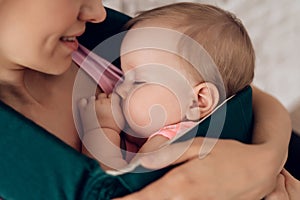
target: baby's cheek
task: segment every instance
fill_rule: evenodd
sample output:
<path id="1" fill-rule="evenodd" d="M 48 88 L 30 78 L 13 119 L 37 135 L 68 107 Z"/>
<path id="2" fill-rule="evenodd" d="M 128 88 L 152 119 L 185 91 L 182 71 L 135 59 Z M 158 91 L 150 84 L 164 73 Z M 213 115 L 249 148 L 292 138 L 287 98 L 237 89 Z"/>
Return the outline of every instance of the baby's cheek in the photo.
<path id="1" fill-rule="evenodd" d="M 180 121 L 182 116 L 180 106 L 176 97 L 169 89 L 160 85 L 154 84 L 145 85 L 137 89 L 128 97 L 127 104 L 127 120 L 131 127 L 137 132 L 145 134 L 150 134 L 158 130 L 164 126 L 168 124 L 176 123 Z"/>

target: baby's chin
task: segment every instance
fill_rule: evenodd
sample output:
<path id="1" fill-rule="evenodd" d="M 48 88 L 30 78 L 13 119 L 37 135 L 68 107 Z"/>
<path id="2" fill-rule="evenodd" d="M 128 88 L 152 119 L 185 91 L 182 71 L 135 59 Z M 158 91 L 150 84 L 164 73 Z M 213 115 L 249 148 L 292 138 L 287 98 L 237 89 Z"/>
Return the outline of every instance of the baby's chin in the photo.
<path id="1" fill-rule="evenodd" d="M 135 110 L 135 112 L 124 112 L 124 116 L 126 120 L 127 124 L 130 128 L 132 130 L 136 133 L 136 137 L 138 137 L 147 138 L 160 129 L 165 126 L 168 120 L 165 110 L 160 107 L 162 106 L 155 106 L 157 105 L 153 106 L 149 109 L 146 109 L 143 113 L 142 110 Z"/>
<path id="2" fill-rule="evenodd" d="M 142 126 L 138 125 L 132 121 L 130 122 L 127 121 L 127 123 L 132 131 L 134 132 L 130 134 L 133 136 L 139 138 L 147 138 L 151 136 L 154 133 L 161 129 L 164 125 L 164 121 L 159 121 L 155 123 L 153 123 L 153 122 L 145 126 Z"/>

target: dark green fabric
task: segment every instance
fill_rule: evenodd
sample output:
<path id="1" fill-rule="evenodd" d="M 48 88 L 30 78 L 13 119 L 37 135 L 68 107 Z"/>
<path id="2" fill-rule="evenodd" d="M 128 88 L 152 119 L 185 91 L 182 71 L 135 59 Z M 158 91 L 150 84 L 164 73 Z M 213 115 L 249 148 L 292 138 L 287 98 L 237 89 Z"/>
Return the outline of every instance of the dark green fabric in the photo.
<path id="1" fill-rule="evenodd" d="M 32 200 L 51 199 L 104 199 L 105 196 L 110 196 L 114 193 L 122 194 L 128 191 L 123 187 L 116 187 L 121 184 L 118 179 L 112 178 L 104 173 L 99 167 L 97 162 L 82 155 L 61 141 L 32 122 L 28 120 L 0 102 L 0 175 L 0 197 L 7 199 L 28 199 Z"/>
<path id="2" fill-rule="evenodd" d="M 223 139 L 233 139 L 238 140 L 245 143 L 251 143 L 252 123 L 252 91 L 250 87 L 248 87 L 238 94 L 232 99 L 227 102 L 226 114 L 226 118 L 221 133 L 219 137 Z M 164 169 L 145 173 L 125 174 L 120 176 L 130 191 L 135 191 L 140 189 L 149 183 L 154 181 L 164 175 L 168 171 L 173 167 L 171 167 Z M 206 136 L 207 130 L 211 120 L 211 116 L 205 120 L 198 126 L 194 128 L 187 134 L 178 139 L 176 142 L 184 141 L 192 138 L 195 134 L 198 136 Z M 224 105 L 214 113 L 214 117 L 218 120 L 213 121 L 222 125 L 224 118 L 220 117 L 224 111 Z M 137 171 L 144 170 L 142 169 L 138 169 Z M 212 127 L 216 127 L 214 123 Z"/>
<path id="3" fill-rule="evenodd" d="M 4 104 L 0 102 L 0 199 L 15 200 L 39 200 L 46 199 L 57 200 L 64 199 L 105 200 L 114 197 L 121 196 L 140 189 L 161 176 L 171 168 L 140 174 L 130 173 L 115 177 L 105 173 L 98 167 L 98 163 L 94 160 L 82 155 L 52 135 L 10 108 Z M 252 109 L 251 105 L 252 103 L 251 88 L 249 87 L 227 103 L 226 120 L 221 136 L 223 138 L 230 138 L 239 140 L 243 142 L 250 142 L 251 136 Z M 112 10 L 108 10 L 108 18 L 104 25 L 90 24 L 86 33 L 81 39 L 81 43 L 87 46 L 91 49 L 108 36 L 117 33 L 122 25 L 130 18 Z M 210 117 L 198 127 L 194 129 L 201 136 L 205 135 L 209 123 Z M 187 137 L 183 137 L 178 140 L 183 140 L 188 139 Z M 219 115 L 217 111 L 215 115 Z"/>
<path id="4" fill-rule="evenodd" d="M 169 168 L 152 172 L 142 173 L 130 173 L 115 177 L 105 174 L 98 166 L 97 162 L 82 155 L 71 148 L 52 135 L 14 111 L 5 105 L 0 103 L 0 177 L 0 197 L 7 199 L 93 199 L 109 199 L 110 197 L 119 196 L 138 190 L 146 185 L 162 176 Z M 232 138 L 246 142 L 250 142 L 251 121 L 252 117 L 251 110 L 251 88 L 247 89 L 227 103 L 227 113 L 226 122 L 221 135 L 222 138 Z M 195 128 L 198 135 L 204 135 L 209 119 L 209 117 L 199 128 Z"/>

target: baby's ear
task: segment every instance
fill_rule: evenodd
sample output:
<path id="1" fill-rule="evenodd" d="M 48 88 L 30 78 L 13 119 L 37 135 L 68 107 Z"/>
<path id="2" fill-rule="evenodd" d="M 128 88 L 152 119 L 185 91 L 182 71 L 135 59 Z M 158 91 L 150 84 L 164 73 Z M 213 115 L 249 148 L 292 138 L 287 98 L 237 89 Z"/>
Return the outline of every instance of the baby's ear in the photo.
<path id="1" fill-rule="evenodd" d="M 212 112 L 217 105 L 219 101 L 219 93 L 217 87 L 213 84 L 208 82 L 204 82 L 194 87 L 194 93 L 197 99 L 188 110 L 186 114 L 186 118 L 189 120 L 194 120 L 192 121 L 198 120 L 206 116 Z"/>

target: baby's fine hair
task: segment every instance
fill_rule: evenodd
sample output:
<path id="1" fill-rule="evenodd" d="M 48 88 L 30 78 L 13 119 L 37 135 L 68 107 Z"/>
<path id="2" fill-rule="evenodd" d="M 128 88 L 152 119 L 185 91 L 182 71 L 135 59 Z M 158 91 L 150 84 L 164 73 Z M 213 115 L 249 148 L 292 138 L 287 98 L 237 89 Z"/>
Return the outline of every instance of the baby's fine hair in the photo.
<path id="1" fill-rule="evenodd" d="M 204 49 L 208 52 L 218 68 L 223 80 L 227 98 L 241 90 L 252 82 L 254 76 L 255 54 L 251 40 L 245 28 L 240 20 L 233 14 L 215 6 L 197 3 L 177 3 L 160 7 L 139 13 L 139 14 L 127 23 L 125 28 L 128 29 L 142 22 L 157 20 L 161 24 L 166 23 L 174 29 L 185 34 L 193 39 L 203 46 Z"/>

